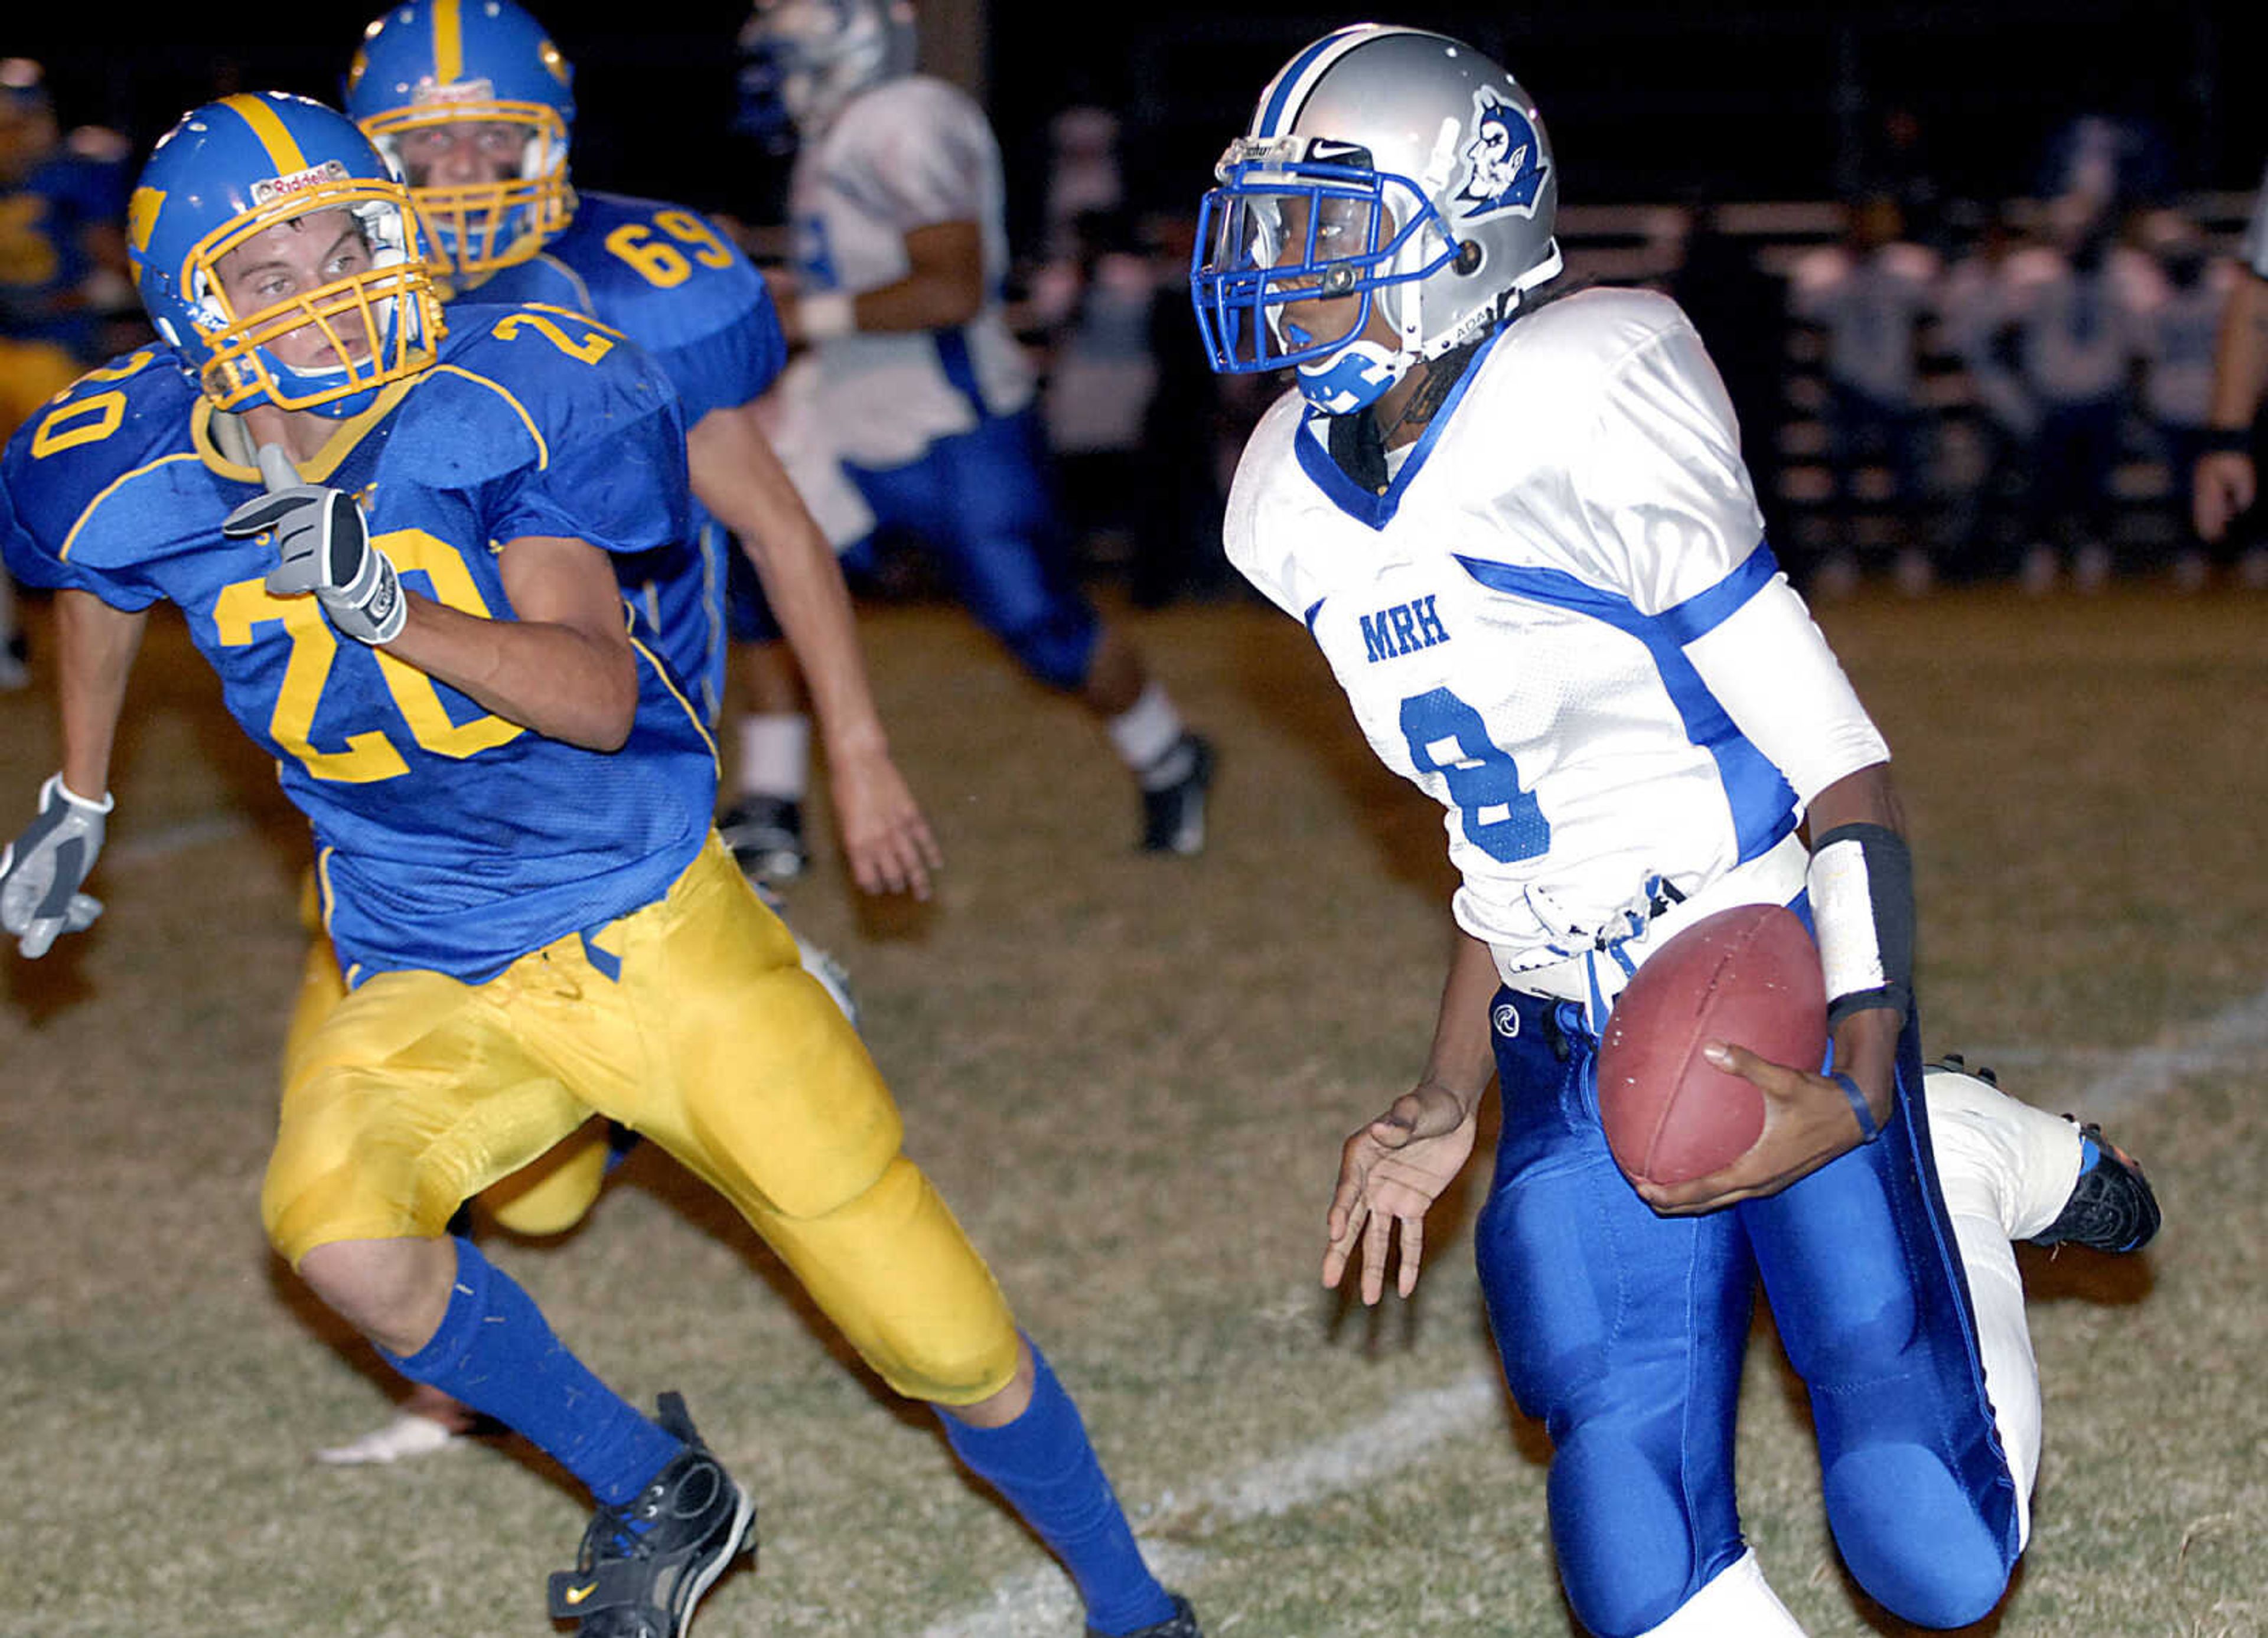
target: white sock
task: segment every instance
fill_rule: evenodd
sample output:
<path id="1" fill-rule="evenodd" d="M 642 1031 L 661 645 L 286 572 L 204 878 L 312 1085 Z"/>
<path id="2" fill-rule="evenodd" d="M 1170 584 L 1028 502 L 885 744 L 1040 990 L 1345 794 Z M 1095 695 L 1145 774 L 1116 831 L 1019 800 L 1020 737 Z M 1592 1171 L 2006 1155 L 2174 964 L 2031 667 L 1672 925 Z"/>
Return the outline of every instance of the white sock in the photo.
<path id="1" fill-rule="evenodd" d="M 1974 1307 L 1986 1390 L 2016 1489 L 2020 1549 L 2029 1542 L 2029 1501 L 2040 1459 L 2043 1424 L 2037 1365 L 2029 1337 L 2022 1287 L 2011 1242 L 2040 1232 L 2058 1216 L 2078 1178 L 2080 1137 L 2072 1123 L 2023 1104 L 1970 1075 L 1932 1069 L 1925 1074 L 1926 1098 L 1940 1192 L 1948 1207 Z"/>
<path id="2" fill-rule="evenodd" d="M 1140 776 L 1156 769 L 1183 736 L 1184 724 L 1162 684 L 1153 679 L 1148 681 L 1134 704 L 1123 713 L 1108 720 L 1107 731 L 1125 764 Z"/>
<path id="3" fill-rule="evenodd" d="M 807 791 L 812 723 L 806 715 L 781 713 L 745 715 L 738 724 L 738 777 L 741 794 L 800 801 Z"/>
<path id="4" fill-rule="evenodd" d="M 1764 1576 L 1753 1548 L 1720 1572 L 1662 1623 L 1640 1638 L 1807 1638 L 1804 1630 L 1773 1593 Z"/>

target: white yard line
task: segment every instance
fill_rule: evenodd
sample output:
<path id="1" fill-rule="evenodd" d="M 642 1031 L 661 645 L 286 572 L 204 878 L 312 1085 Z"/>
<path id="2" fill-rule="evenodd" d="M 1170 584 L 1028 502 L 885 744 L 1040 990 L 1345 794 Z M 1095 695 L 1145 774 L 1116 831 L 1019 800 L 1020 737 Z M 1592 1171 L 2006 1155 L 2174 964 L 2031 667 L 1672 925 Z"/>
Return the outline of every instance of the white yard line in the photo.
<path id="1" fill-rule="evenodd" d="M 2124 1112 L 2165 1096 L 2183 1076 L 2250 1067 L 2268 1069 L 2268 989 L 2198 1023 L 2164 1032 L 2159 1041 L 2138 1048 L 2076 1049 L 2035 1046 L 2008 1046 L 1979 1048 L 1965 1054 L 1971 1066 L 2015 1067 L 2050 1073 L 2013 1081 L 2008 1090 L 2032 1104 L 2091 1118 Z M 2076 1073 L 2067 1086 L 2055 1083 L 2054 1072 Z"/>
<path id="2" fill-rule="evenodd" d="M 1285 1513 L 1403 1470 L 1442 1442 L 1476 1431 L 1499 1417 L 1503 1390 L 1496 1370 L 1476 1370 L 1446 1386 L 1408 1394 L 1380 1416 L 1347 1430 L 1224 1476 L 1189 1493 L 1167 1493 L 1141 1516 L 1145 1527 L 1175 1520 L 1231 1524 Z M 1970 1063 L 2080 1070 L 2068 1093 L 2046 1086 L 2013 1088 L 2042 1106 L 2069 1108 L 2089 1118 L 2133 1108 L 2167 1094 L 2183 1076 L 2268 1063 L 2268 989 L 2146 1047 L 2097 1051 L 2007 1046 L 1969 1053 Z M 1009 1576 L 996 1587 L 989 1603 L 925 1627 L 918 1638 L 1056 1638 L 1077 1627 L 1080 1608 L 1066 1576 L 1050 1566 Z M 1201 1550 L 1150 1541 L 1144 1546 L 1155 1570 L 1169 1583 L 1200 1570 L 1207 1557 Z"/>
<path id="3" fill-rule="evenodd" d="M 1477 1370 L 1444 1387 L 1409 1393 L 1376 1418 L 1277 1458 L 1268 1458 L 1186 1493 L 1170 1491 L 1145 1513 L 1141 1524 L 1152 1530 L 1173 1521 L 1201 1521 L 1211 1526 L 1278 1516 L 1404 1469 L 1439 1445 L 1500 1421 L 1504 1390 L 1497 1371 Z M 990 1603 L 927 1627 L 920 1638 L 1057 1638 L 1079 1626 L 1080 1607 L 1065 1576 L 1050 1568 L 1021 1573 L 997 1586 Z M 1202 1567 L 1207 1555 L 1195 1549 L 1145 1541 L 1144 1549 L 1154 1569 L 1168 1584 Z"/>

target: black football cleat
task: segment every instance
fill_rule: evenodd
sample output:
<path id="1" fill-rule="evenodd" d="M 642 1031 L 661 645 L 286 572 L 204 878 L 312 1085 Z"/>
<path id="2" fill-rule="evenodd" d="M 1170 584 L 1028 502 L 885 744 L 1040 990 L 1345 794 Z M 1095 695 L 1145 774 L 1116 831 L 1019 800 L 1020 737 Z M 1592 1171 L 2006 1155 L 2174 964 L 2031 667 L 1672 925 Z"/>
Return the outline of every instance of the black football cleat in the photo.
<path id="1" fill-rule="evenodd" d="M 1169 776 L 1155 787 L 1145 783 L 1142 791 L 1144 816 L 1142 851 L 1189 856 L 1201 853 L 1204 848 L 1207 802 L 1213 775 L 1214 755 L 1211 743 L 1202 736 L 1188 732 L 1152 766 Z"/>
<path id="2" fill-rule="evenodd" d="M 2111 1255 L 2139 1251 L 2157 1234 L 2162 1217 L 2156 1197 L 2139 1166 L 2104 1136 L 2100 1125 L 2089 1123 L 2080 1126 L 2080 1136 L 2095 1144 L 2095 1162 L 2081 1175 L 2055 1222 L 2030 1240 L 2032 1244 L 2051 1246 L 2073 1243 Z"/>
<path id="3" fill-rule="evenodd" d="M 757 883 L 790 881 L 804 874 L 808 860 L 800 803 L 790 798 L 750 794 L 737 800 L 718 818 L 718 826 L 744 875 Z"/>
<path id="4" fill-rule="evenodd" d="M 1173 1606 L 1173 1613 L 1164 1620 L 1146 1626 L 1123 1638 L 1203 1638 L 1203 1633 L 1194 1612 L 1188 1600 L 1178 1594 L 1169 1593 Z M 1086 1629 L 1086 1638 L 1108 1638 L 1097 1628 L 1088 1625 Z"/>
<path id="5" fill-rule="evenodd" d="M 624 1505 L 600 1507 L 583 1537 L 575 1569 L 550 1576 L 548 1604 L 552 1620 L 575 1621 L 578 1638 L 679 1638 L 688 1630 L 696 1605 L 739 1554 L 754 1551 L 754 1500 L 734 1482 L 702 1443 L 678 1394 L 659 1395 L 658 1421 L 687 1446 L 635 1497 Z"/>

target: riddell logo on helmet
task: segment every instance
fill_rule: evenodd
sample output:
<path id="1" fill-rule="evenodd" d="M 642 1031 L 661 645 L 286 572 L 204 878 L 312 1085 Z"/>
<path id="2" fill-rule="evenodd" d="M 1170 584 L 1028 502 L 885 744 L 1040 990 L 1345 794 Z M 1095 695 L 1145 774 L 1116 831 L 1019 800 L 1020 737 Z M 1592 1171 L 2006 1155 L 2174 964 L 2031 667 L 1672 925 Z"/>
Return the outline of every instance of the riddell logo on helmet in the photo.
<path id="1" fill-rule="evenodd" d="M 251 189 L 254 206 L 261 207 L 334 183 L 350 180 L 347 169 L 342 161 L 332 159 L 304 171 L 254 182 Z"/>
<path id="2" fill-rule="evenodd" d="M 420 77 L 413 87 L 412 100 L 416 105 L 485 103 L 496 100 L 492 79 L 488 77 L 438 82 L 430 77 Z"/>

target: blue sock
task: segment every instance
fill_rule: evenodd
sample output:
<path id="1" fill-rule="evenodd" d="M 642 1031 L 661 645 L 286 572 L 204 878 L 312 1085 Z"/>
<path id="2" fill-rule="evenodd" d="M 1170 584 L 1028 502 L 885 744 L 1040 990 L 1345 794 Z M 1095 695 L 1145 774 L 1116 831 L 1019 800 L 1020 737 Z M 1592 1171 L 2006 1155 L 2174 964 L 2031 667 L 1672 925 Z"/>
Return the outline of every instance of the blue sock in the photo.
<path id="1" fill-rule="evenodd" d="M 450 1304 L 438 1331 L 423 1348 L 406 1358 L 379 1350 L 403 1376 L 436 1388 L 516 1429 L 578 1478 L 604 1505 L 629 1501 L 684 1447 L 608 1387 L 559 1342 L 534 1302 L 508 1275 L 494 1267 L 469 1239 L 457 1238 L 457 1268 Z"/>
<path id="2" fill-rule="evenodd" d="M 948 1414 L 939 1414 L 950 1446 L 970 1470 L 990 1484 L 1056 1554 L 1079 1588 L 1090 1626 L 1105 1634 L 1123 1634 L 1167 1620 L 1174 1612 L 1171 1600 L 1145 1565 L 1128 1523 L 1089 1441 L 1079 1414 L 1035 1345 L 1031 1347 L 1036 1376 L 1032 1403 L 1015 1421 L 998 1429 L 975 1428 Z"/>

